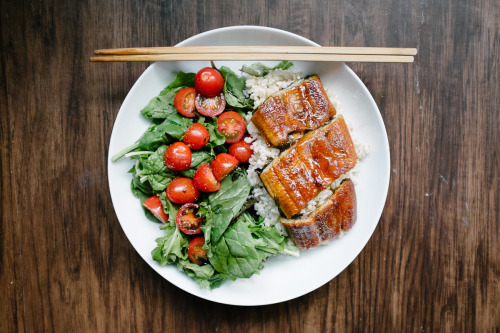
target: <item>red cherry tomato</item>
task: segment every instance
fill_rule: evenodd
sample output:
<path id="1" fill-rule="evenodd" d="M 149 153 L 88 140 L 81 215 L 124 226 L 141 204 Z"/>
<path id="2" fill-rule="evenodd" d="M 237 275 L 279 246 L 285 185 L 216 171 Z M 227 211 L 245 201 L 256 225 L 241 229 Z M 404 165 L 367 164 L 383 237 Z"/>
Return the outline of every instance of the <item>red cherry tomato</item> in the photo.
<path id="1" fill-rule="evenodd" d="M 206 250 L 202 248 L 205 243 L 205 240 L 203 236 L 197 236 L 191 240 L 188 246 L 188 256 L 191 262 L 198 265 L 202 265 L 203 263 L 207 262 L 208 259 Z"/>
<path id="2" fill-rule="evenodd" d="M 211 162 L 211 166 L 213 174 L 218 181 L 222 181 L 225 177 L 237 167 L 239 163 L 237 159 L 233 156 L 229 154 L 225 153 L 220 153 L 222 154 L 217 155 L 216 159 Z"/>
<path id="3" fill-rule="evenodd" d="M 189 203 L 197 201 L 199 197 L 200 193 L 195 187 L 192 179 L 188 178 L 184 178 L 180 177 L 172 180 L 169 184 L 166 191 L 167 197 L 172 202 L 179 204 Z"/>
<path id="4" fill-rule="evenodd" d="M 176 216 L 176 224 L 181 231 L 186 234 L 191 235 L 197 234 L 201 232 L 201 228 L 203 221 L 203 219 L 197 216 L 196 213 L 199 209 L 199 205 L 194 203 L 187 203 L 182 206 L 179 209 Z"/>
<path id="5" fill-rule="evenodd" d="M 174 106 L 179 113 L 186 117 L 192 118 L 192 117 L 196 116 L 195 109 L 195 104 L 196 92 L 195 88 L 185 88 L 176 93 L 174 100 Z"/>
<path id="6" fill-rule="evenodd" d="M 221 114 L 218 118 L 218 131 L 226 137 L 226 143 L 233 143 L 237 142 L 241 140 L 244 134 L 245 130 L 245 121 L 241 115 L 234 111 L 228 111 Z"/>
<path id="7" fill-rule="evenodd" d="M 208 142 L 210 137 L 209 133 L 205 126 L 199 123 L 195 123 L 189 127 L 185 134 L 183 139 L 184 143 L 192 149 L 196 150 L 200 149 L 205 146 Z"/>
<path id="8" fill-rule="evenodd" d="M 163 204 L 161 202 L 160 197 L 155 195 L 147 199 L 143 202 L 143 206 L 147 209 L 159 220 L 164 223 L 168 223 L 168 214 L 165 213 L 164 210 Z"/>
<path id="9" fill-rule="evenodd" d="M 242 140 L 237 142 L 230 145 L 229 149 L 229 153 L 235 157 L 239 162 L 243 163 L 247 163 L 252 155 L 253 151 L 251 147 L 251 144 L 246 142 L 245 140 Z"/>
<path id="10" fill-rule="evenodd" d="M 181 142 L 176 142 L 169 146 L 165 152 L 164 156 L 164 160 L 165 164 L 169 169 L 178 171 L 181 170 L 185 170 L 189 169 L 191 162 L 192 156 L 191 149 L 185 144 Z"/>
<path id="11" fill-rule="evenodd" d="M 212 97 L 222 92 L 224 84 L 224 79 L 220 72 L 213 68 L 209 67 L 205 67 L 198 72 L 195 77 L 195 87 L 198 92 L 207 97 Z"/>
<path id="12" fill-rule="evenodd" d="M 212 117 L 217 116 L 223 112 L 226 105 L 226 101 L 223 92 L 217 95 L 212 97 L 208 97 L 201 95 L 203 94 L 198 93 L 195 100 L 195 104 L 197 111 L 203 115 L 208 117 Z"/>
<path id="13" fill-rule="evenodd" d="M 195 173 L 193 177 L 194 186 L 199 190 L 205 192 L 213 192 L 219 190 L 221 186 L 220 182 L 216 179 L 209 164 L 205 163 L 198 168 Z"/>

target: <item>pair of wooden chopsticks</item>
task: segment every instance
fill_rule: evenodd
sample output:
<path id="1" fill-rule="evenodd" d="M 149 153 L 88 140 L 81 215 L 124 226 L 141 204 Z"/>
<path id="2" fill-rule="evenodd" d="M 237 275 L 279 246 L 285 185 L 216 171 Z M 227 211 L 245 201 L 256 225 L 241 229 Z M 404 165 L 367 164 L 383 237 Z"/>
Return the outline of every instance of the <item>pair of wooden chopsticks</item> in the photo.
<path id="1" fill-rule="evenodd" d="M 303 46 L 190 46 L 188 47 L 152 47 L 107 49 L 94 50 L 95 56 L 89 58 L 91 62 L 163 61 L 227 60 L 256 60 L 321 61 L 356 62 L 375 62 L 408 63 L 413 61 L 417 52 L 416 48 L 391 48 L 369 47 L 325 47 Z"/>

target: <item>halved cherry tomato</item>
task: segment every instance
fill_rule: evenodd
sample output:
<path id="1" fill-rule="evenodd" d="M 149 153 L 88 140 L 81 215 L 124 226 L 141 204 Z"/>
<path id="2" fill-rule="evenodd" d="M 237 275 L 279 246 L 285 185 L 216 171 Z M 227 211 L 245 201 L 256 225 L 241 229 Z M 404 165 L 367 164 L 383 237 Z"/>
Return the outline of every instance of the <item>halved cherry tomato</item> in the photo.
<path id="1" fill-rule="evenodd" d="M 143 202 L 143 206 L 147 209 L 159 220 L 164 223 L 168 223 L 168 216 L 169 215 L 164 212 L 164 208 L 159 196 L 155 195 L 147 199 Z"/>
<path id="2" fill-rule="evenodd" d="M 244 134 L 245 130 L 245 121 L 241 115 L 234 111 L 228 111 L 221 114 L 218 118 L 218 131 L 226 137 L 226 143 L 233 143 L 237 142 L 241 140 Z"/>
<path id="3" fill-rule="evenodd" d="M 197 212 L 200 206 L 194 203 L 186 203 L 180 207 L 177 213 L 175 221 L 178 227 L 182 232 L 186 234 L 191 235 L 197 234 L 201 232 L 201 227 L 204 220 L 200 217 L 196 216 L 196 212 Z"/>
<path id="4" fill-rule="evenodd" d="M 200 149 L 205 146 L 208 142 L 210 137 L 209 133 L 205 126 L 199 123 L 195 123 L 189 127 L 184 136 L 183 140 L 186 145 L 195 150 Z"/>
<path id="5" fill-rule="evenodd" d="M 213 174 L 218 181 L 222 181 L 225 177 L 237 167 L 239 163 L 237 159 L 233 156 L 229 154 L 225 153 L 220 153 L 222 154 L 217 155 L 216 159 L 211 162 L 211 166 Z"/>
<path id="6" fill-rule="evenodd" d="M 251 147 L 251 143 L 248 143 L 244 140 L 242 140 L 237 142 L 230 145 L 229 149 L 229 153 L 235 157 L 239 162 L 243 163 L 247 163 L 252 155 L 253 151 Z"/>
<path id="7" fill-rule="evenodd" d="M 208 261 L 207 253 L 205 249 L 203 249 L 203 245 L 205 244 L 205 240 L 203 236 L 197 236 L 191 240 L 188 246 L 188 256 L 191 262 L 198 265 L 202 265 L 204 263 Z"/>
<path id="8" fill-rule="evenodd" d="M 209 163 L 205 163 L 198 168 L 195 173 L 193 177 L 194 186 L 199 190 L 205 192 L 213 192 L 219 190 L 221 186 L 220 182 L 216 178 L 213 173 Z"/>
<path id="9" fill-rule="evenodd" d="M 200 193 L 196 187 L 195 187 L 192 179 L 180 177 L 172 180 L 167 187 L 166 193 L 169 200 L 175 203 L 180 204 L 189 203 L 197 201 L 199 197 Z"/>
<path id="10" fill-rule="evenodd" d="M 177 142 L 170 145 L 165 152 L 164 156 L 164 160 L 165 164 L 169 169 L 178 171 L 181 170 L 185 170 L 189 169 L 191 162 L 192 156 L 191 149 L 185 144 L 181 142 Z"/>
<path id="11" fill-rule="evenodd" d="M 223 93 L 221 93 L 212 97 L 208 97 L 201 95 L 203 94 L 198 93 L 195 100 L 195 104 L 197 111 L 203 115 L 208 117 L 212 117 L 217 116 L 223 112 L 226 105 L 226 101 Z"/>
<path id="12" fill-rule="evenodd" d="M 195 104 L 196 92 L 195 88 L 185 88 L 176 93 L 174 100 L 174 106 L 178 112 L 182 114 L 183 116 L 191 118 L 196 116 L 195 109 Z"/>
<path id="13" fill-rule="evenodd" d="M 203 95 L 208 97 L 212 97 L 222 92 L 224 84 L 224 79 L 220 72 L 213 68 L 209 67 L 205 67 L 198 72 L 195 77 L 195 87 L 197 91 Z"/>

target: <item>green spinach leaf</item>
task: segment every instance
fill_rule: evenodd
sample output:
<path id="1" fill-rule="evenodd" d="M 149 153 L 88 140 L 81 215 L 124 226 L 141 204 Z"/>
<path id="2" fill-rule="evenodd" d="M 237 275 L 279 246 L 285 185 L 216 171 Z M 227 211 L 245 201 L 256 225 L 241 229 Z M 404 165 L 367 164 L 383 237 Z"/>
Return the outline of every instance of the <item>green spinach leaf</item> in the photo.
<path id="1" fill-rule="evenodd" d="M 175 176 L 172 171 L 165 166 L 163 156 L 168 146 L 162 145 L 152 154 L 147 158 L 139 157 L 136 163 L 135 170 L 135 176 L 138 177 L 141 183 L 149 182 L 150 185 L 153 191 L 157 192 L 165 190 L 170 182 Z"/>
<path id="2" fill-rule="evenodd" d="M 217 129 L 218 127 L 217 118 L 210 118 L 200 117 L 198 123 L 206 127 L 208 131 L 210 136 L 209 141 L 206 146 L 210 148 L 215 148 L 215 147 L 224 145 L 225 141 L 225 136 L 220 133 Z"/>
<path id="3" fill-rule="evenodd" d="M 159 95 L 150 100 L 150 102 L 140 112 L 147 118 L 168 118 L 173 114 L 177 112 L 174 106 L 174 98 L 177 92 L 183 88 L 188 87 L 194 87 L 194 81 L 195 73 L 187 73 L 179 72 L 174 80 L 166 87 L 161 91 Z"/>
<path id="4" fill-rule="evenodd" d="M 210 153 L 203 150 L 199 150 L 195 151 L 192 151 L 192 158 L 191 162 L 190 167 L 188 170 L 180 171 L 179 174 L 185 177 L 192 178 L 197 169 L 203 164 L 205 163 L 209 163 L 213 160 L 213 156 Z"/>
<path id="5" fill-rule="evenodd" d="M 264 260 L 271 256 L 281 253 L 295 256 L 299 256 L 299 250 L 283 236 L 278 231 L 274 226 L 266 226 L 262 225 L 261 221 L 256 222 L 248 212 L 244 212 L 233 225 L 229 227 L 216 244 L 212 246 L 212 256 L 208 258 L 210 262 L 218 272 L 233 278 L 249 277 L 263 268 Z"/>
<path id="6" fill-rule="evenodd" d="M 248 66 L 244 65 L 242 66 L 241 71 L 245 73 L 249 74 L 253 76 L 264 76 L 268 74 L 271 70 L 275 70 L 280 69 L 286 70 L 292 66 L 293 66 L 293 63 L 289 61 L 281 61 L 280 63 L 273 67 L 269 67 L 259 62 Z"/>
<path id="7" fill-rule="evenodd" d="M 176 112 L 161 122 L 155 121 L 136 142 L 123 150 L 112 157 L 112 161 L 115 161 L 119 159 L 129 152 L 140 150 L 141 151 L 155 151 L 160 145 L 174 141 L 181 141 L 186 131 L 192 123 L 190 119 L 182 116 Z"/>
<path id="8" fill-rule="evenodd" d="M 252 103 L 251 99 L 246 96 L 245 91 L 246 88 L 245 83 L 245 78 L 237 75 L 228 67 L 222 66 L 219 70 L 223 76 L 225 81 L 224 86 L 224 93 L 226 100 L 227 104 L 236 107 L 252 109 Z"/>
<path id="9" fill-rule="evenodd" d="M 177 92 L 183 88 L 181 87 L 169 91 L 163 95 L 159 95 L 150 100 L 146 106 L 140 112 L 147 118 L 166 118 L 175 113 L 178 113 L 174 106 L 174 98 Z"/>
<path id="10" fill-rule="evenodd" d="M 262 261 L 262 258 L 255 247 L 251 233 L 246 224 L 240 219 L 226 231 L 214 247 L 215 254 L 209 260 L 216 270 L 224 274 L 237 278 L 248 278 L 258 271 Z"/>
<path id="11" fill-rule="evenodd" d="M 239 213 L 240 209 L 246 201 L 250 192 L 251 187 L 245 172 L 243 169 L 237 169 L 221 182 L 221 188 L 216 192 L 211 193 L 208 198 L 212 213 L 212 219 L 213 225 L 211 231 L 210 239 L 214 242 L 217 242 L 229 225 L 234 217 Z"/>

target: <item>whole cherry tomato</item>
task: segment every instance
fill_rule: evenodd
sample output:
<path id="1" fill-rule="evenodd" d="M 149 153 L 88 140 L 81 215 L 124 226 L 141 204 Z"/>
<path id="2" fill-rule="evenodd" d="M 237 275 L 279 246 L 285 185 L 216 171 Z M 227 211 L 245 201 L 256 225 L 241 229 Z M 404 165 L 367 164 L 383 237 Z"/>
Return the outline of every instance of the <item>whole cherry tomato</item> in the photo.
<path id="1" fill-rule="evenodd" d="M 246 142 L 245 140 L 241 140 L 237 142 L 230 145 L 229 149 L 229 153 L 235 157 L 240 163 L 247 163 L 252 155 L 253 151 L 251 147 L 251 144 Z"/>
<path id="2" fill-rule="evenodd" d="M 195 77 L 195 87 L 198 92 L 207 97 L 212 97 L 222 92 L 224 85 L 224 79 L 220 72 L 213 68 L 209 67 L 205 67 L 198 72 Z"/>
<path id="3" fill-rule="evenodd" d="M 202 148 L 208 143 L 210 136 L 208 131 L 204 125 L 196 123 L 189 127 L 185 134 L 183 139 L 184 143 L 192 149 L 197 150 Z"/>
<path id="4" fill-rule="evenodd" d="M 177 142 L 170 145 L 165 152 L 164 156 L 164 160 L 165 164 L 169 169 L 178 171 L 182 170 L 186 170 L 190 168 L 192 156 L 191 149 L 185 144 L 181 142 Z"/>
<path id="5" fill-rule="evenodd" d="M 167 187 L 166 193 L 169 200 L 175 203 L 180 204 L 189 203 L 197 201 L 199 197 L 200 193 L 196 187 L 195 187 L 192 179 L 180 177 L 172 180 Z"/>

